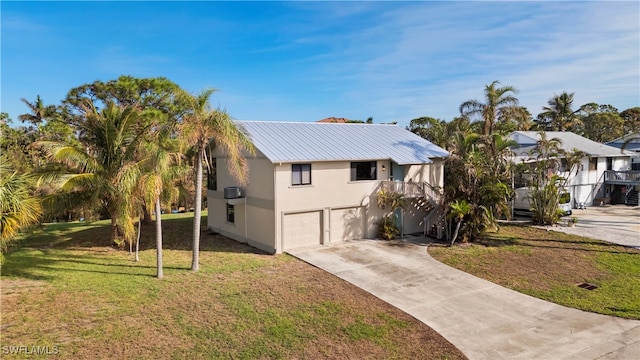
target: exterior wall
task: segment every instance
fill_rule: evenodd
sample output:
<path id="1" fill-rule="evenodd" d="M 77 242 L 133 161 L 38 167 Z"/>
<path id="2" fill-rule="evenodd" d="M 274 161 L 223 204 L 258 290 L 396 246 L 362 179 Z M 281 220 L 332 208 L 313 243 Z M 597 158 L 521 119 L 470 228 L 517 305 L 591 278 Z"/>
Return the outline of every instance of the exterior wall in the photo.
<path id="1" fill-rule="evenodd" d="M 357 181 L 351 181 L 351 162 L 316 162 L 311 164 L 311 185 L 291 186 L 291 163 L 285 163 L 275 165 L 276 197 L 276 205 L 275 212 L 278 219 L 276 223 L 276 236 L 277 252 L 281 252 L 283 247 L 282 240 L 282 215 L 289 213 L 321 210 L 323 214 L 323 243 L 332 242 L 331 235 L 330 215 L 331 209 L 337 208 L 364 207 L 366 237 L 375 237 L 375 224 L 383 214 L 376 204 L 375 194 L 381 180 L 389 180 L 389 161 L 378 161 L 376 166 L 377 172 L 377 180 Z"/>
<path id="2" fill-rule="evenodd" d="M 574 200 L 574 207 L 579 203 L 583 203 L 587 205 L 593 205 L 595 197 L 604 197 L 607 195 L 603 185 L 604 177 L 604 173 L 607 169 L 607 157 L 597 157 L 597 163 L 596 170 L 589 170 L 589 158 L 586 157 L 581 160 L 581 169 L 577 174 L 573 173 L 568 185 L 570 191 Z M 612 170 L 622 171 L 630 169 L 630 162 L 629 157 L 612 157 Z"/>
<path id="3" fill-rule="evenodd" d="M 248 184 L 242 188 L 246 198 L 230 200 L 224 199 L 223 192 L 226 186 L 239 186 L 238 182 L 230 176 L 227 170 L 227 159 L 215 153 L 217 160 L 217 191 L 209 190 L 207 194 L 208 198 L 209 214 L 207 222 L 208 228 L 236 240 L 269 252 L 282 253 L 283 215 L 292 213 L 312 211 L 322 211 L 322 243 L 336 242 L 343 239 L 332 239 L 331 216 L 332 210 L 351 208 L 358 208 L 357 212 L 364 215 L 364 237 L 375 238 L 377 231 L 376 223 L 388 212 L 378 208 L 376 194 L 381 185 L 381 181 L 389 180 L 392 163 L 387 160 L 377 161 L 377 180 L 351 181 L 351 161 L 327 162 L 316 162 L 311 164 L 311 185 L 292 186 L 291 163 L 273 164 L 263 156 L 247 159 L 250 171 Z M 404 181 L 418 183 L 427 182 L 434 186 L 443 186 L 443 160 L 438 160 L 431 164 L 401 166 L 404 174 Z M 423 232 L 425 212 L 423 199 L 414 199 L 403 213 L 403 227 L 405 233 Z M 226 221 L 226 203 L 235 203 L 235 220 L 232 224 Z"/>
<path id="4" fill-rule="evenodd" d="M 444 187 L 444 160 L 440 160 L 436 159 L 432 164 L 410 165 L 405 165 L 405 176 L 404 181 L 408 182 L 412 181 L 418 183 L 426 182 L 435 187 Z"/>
<path id="5" fill-rule="evenodd" d="M 274 190 L 273 182 L 274 178 L 274 165 L 264 157 L 252 158 L 247 159 L 249 167 L 249 179 L 246 186 L 242 186 L 245 198 L 230 200 L 224 199 L 224 188 L 230 186 L 240 186 L 237 180 L 231 176 L 227 170 L 227 159 L 223 157 L 217 157 L 217 191 L 208 190 L 208 204 L 209 210 L 207 224 L 208 228 L 240 242 L 245 242 L 250 245 L 271 253 L 275 247 L 274 239 L 275 235 Z M 226 213 L 227 202 L 234 203 L 235 211 L 234 223 L 227 222 Z"/>

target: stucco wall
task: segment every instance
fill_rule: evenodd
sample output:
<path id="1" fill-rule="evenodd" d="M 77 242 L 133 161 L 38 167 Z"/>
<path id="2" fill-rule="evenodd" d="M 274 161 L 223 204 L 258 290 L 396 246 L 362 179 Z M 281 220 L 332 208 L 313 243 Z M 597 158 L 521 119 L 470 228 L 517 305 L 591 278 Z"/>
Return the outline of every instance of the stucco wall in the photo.
<path id="1" fill-rule="evenodd" d="M 208 201 L 209 213 L 207 223 L 209 228 L 235 240 L 248 243 L 253 246 L 271 253 L 275 247 L 275 220 L 274 209 L 273 164 L 264 157 L 247 159 L 249 167 L 249 181 L 245 186 L 241 186 L 236 179 L 231 176 L 227 170 L 227 159 L 219 156 L 216 161 L 218 170 L 217 181 L 217 191 L 208 190 Z M 226 221 L 226 207 L 228 200 L 224 199 L 223 190 L 229 186 L 239 186 L 244 190 L 245 198 L 241 200 L 233 200 L 235 212 L 234 224 Z"/>
<path id="2" fill-rule="evenodd" d="M 389 180 L 391 161 L 377 161 L 377 180 L 351 181 L 351 161 L 312 163 L 311 174 L 312 185 L 292 186 L 291 163 L 273 164 L 262 156 L 248 159 L 249 167 L 249 183 L 243 187 L 246 196 L 244 200 L 235 200 L 235 220 L 233 224 L 226 221 L 226 205 L 228 201 L 223 196 L 223 188 L 230 186 L 239 186 L 237 181 L 226 171 L 227 159 L 217 153 L 217 191 L 208 190 L 209 215 L 208 220 L 209 228 L 231 238 L 267 251 L 282 252 L 282 214 L 320 210 L 323 217 L 323 243 L 331 242 L 330 214 L 332 209 L 358 207 L 364 209 L 365 221 L 365 237 L 376 238 L 376 223 L 388 212 L 377 207 L 376 196 L 382 180 Z M 417 183 L 428 182 L 435 186 L 443 186 L 442 160 L 434 164 L 402 166 L 405 181 L 411 180 Z M 404 211 L 404 225 L 405 233 L 421 232 L 423 228 L 422 221 L 426 213 L 414 202 Z"/>

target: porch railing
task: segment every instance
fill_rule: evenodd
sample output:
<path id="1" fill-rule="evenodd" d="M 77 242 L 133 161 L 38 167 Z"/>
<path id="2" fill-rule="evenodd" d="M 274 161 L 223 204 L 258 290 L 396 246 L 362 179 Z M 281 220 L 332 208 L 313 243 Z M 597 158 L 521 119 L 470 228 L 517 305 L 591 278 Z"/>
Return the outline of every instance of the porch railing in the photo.
<path id="1" fill-rule="evenodd" d="M 399 193 L 407 197 L 419 197 L 424 195 L 421 187 L 416 183 L 411 182 L 393 181 L 381 181 L 381 187 L 383 190 L 392 192 Z"/>
<path id="2" fill-rule="evenodd" d="M 604 172 L 604 182 L 624 182 L 632 184 L 640 184 L 640 170 L 622 171 L 618 171 L 608 170 Z"/>
<path id="3" fill-rule="evenodd" d="M 434 206 L 439 203 L 442 196 L 442 190 L 433 186 L 426 182 L 420 183 L 409 182 L 393 181 L 381 181 L 381 189 L 402 194 L 406 197 L 424 197 Z"/>

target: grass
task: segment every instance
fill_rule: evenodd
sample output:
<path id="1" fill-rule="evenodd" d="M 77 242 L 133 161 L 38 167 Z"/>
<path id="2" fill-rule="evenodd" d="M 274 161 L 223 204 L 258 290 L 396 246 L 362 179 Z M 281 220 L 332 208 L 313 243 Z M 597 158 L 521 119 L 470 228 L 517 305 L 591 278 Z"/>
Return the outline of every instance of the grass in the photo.
<path id="1" fill-rule="evenodd" d="M 451 247 L 439 246 L 431 246 L 427 249 L 433 257 L 446 264 L 498 284 L 535 297 L 577 309 L 631 319 L 640 319 L 640 250 L 578 236 L 523 226 L 507 225 L 501 227 L 499 232 L 486 234 L 479 242 Z M 587 290 L 576 286 L 582 283 L 589 283 L 598 286 L 593 290 Z"/>
<path id="2" fill-rule="evenodd" d="M 108 222 L 49 224 L 27 236 L 19 247 L 6 255 L 2 271 L 2 317 L 0 326 L 3 346 L 48 346 L 66 358 L 138 358 L 142 359 L 215 358 L 253 359 L 268 358 L 405 358 L 464 359 L 463 354 L 428 326 L 360 289 L 288 255 L 269 255 L 218 235 L 202 235 L 200 272 L 190 272 L 191 213 L 163 216 L 165 279 L 155 279 L 155 249 L 153 225 L 143 226 L 140 262 L 133 262 L 133 254 L 110 247 Z M 3 349 L 3 359 L 20 358 L 26 354 L 7 354 Z"/>

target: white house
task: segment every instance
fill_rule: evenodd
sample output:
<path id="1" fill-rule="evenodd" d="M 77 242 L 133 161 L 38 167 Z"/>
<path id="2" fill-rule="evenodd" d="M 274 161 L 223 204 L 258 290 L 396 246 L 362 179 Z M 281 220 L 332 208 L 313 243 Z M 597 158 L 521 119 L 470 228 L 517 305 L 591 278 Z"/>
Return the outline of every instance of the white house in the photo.
<path id="1" fill-rule="evenodd" d="M 621 148 L 624 146 L 627 151 L 633 153 L 631 162 L 631 170 L 640 170 L 640 133 L 639 132 L 635 133 L 631 133 L 611 141 L 605 144 L 617 148 Z"/>
<path id="2" fill-rule="evenodd" d="M 208 202 L 208 229 L 272 253 L 278 253 L 298 247 L 339 242 L 351 239 L 376 238 L 376 223 L 388 212 L 377 207 L 376 194 L 383 187 L 405 193 L 410 199 L 410 206 L 406 207 L 400 221 L 405 233 L 422 232 L 429 207 L 432 187 L 443 187 L 443 161 L 449 155 L 447 151 L 396 125 L 237 121 L 238 125 L 246 131 L 256 148 L 256 156 L 248 158 L 249 180 L 245 187 L 240 187 L 236 180 L 228 174 L 225 154 L 215 149 L 211 160 L 216 169 L 215 176 L 209 179 Z"/>
<path id="3" fill-rule="evenodd" d="M 561 148 L 566 151 L 580 150 L 587 155 L 582 158 L 578 173 L 569 174 L 565 171 L 570 169 L 561 169 L 560 175 L 570 177 L 568 184 L 569 190 L 574 200 L 574 206 L 580 203 L 588 205 L 597 205 L 602 202 L 611 203 L 628 203 L 633 200 L 637 203 L 637 188 L 640 184 L 640 172 L 631 172 L 631 153 L 622 151 L 618 148 L 599 143 L 570 132 L 547 131 L 546 135 L 548 139 L 557 138 L 561 140 Z M 513 150 L 516 155 L 515 162 L 527 160 L 529 151 L 533 149 L 540 138 L 539 132 L 529 131 L 515 131 L 508 136 L 520 145 Z"/>

